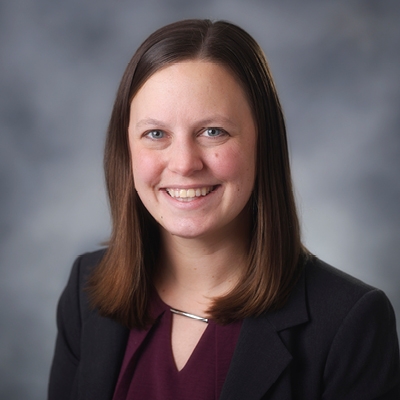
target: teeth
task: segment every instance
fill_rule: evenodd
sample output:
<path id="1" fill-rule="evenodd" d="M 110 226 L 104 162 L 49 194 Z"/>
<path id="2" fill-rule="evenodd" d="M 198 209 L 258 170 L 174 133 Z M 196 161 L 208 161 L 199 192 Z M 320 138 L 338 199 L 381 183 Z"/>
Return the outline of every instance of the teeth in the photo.
<path id="1" fill-rule="evenodd" d="M 166 190 L 169 195 L 174 198 L 187 199 L 191 199 L 196 197 L 205 196 L 213 190 L 212 186 L 208 187 L 205 187 L 193 189 L 179 189 L 167 188 Z"/>

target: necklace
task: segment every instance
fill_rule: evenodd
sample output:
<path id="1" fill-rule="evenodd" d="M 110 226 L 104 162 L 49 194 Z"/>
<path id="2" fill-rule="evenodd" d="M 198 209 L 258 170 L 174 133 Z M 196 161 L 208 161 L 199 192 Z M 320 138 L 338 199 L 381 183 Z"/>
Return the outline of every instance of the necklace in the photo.
<path id="1" fill-rule="evenodd" d="M 170 311 L 175 314 L 183 316 L 189 318 L 197 320 L 203 322 L 208 323 L 208 318 L 204 318 L 190 313 L 179 310 L 172 308 L 170 308 Z"/>

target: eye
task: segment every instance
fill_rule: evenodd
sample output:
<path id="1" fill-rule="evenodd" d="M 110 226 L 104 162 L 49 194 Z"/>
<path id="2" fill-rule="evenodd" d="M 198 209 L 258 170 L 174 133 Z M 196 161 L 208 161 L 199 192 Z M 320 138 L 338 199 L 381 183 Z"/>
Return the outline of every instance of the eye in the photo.
<path id="1" fill-rule="evenodd" d="M 164 138 L 165 134 L 163 131 L 159 130 L 154 130 L 150 131 L 145 135 L 151 139 L 160 139 Z"/>
<path id="2" fill-rule="evenodd" d="M 204 134 L 209 137 L 217 137 L 221 136 L 225 134 L 225 131 L 220 128 L 209 127 L 211 128 L 207 128 L 204 130 Z"/>

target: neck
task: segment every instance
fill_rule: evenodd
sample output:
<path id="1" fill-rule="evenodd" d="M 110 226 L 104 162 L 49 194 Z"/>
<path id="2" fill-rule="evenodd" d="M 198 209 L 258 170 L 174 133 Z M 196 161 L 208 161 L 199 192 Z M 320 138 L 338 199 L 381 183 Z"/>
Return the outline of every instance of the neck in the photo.
<path id="1" fill-rule="evenodd" d="M 170 306 L 204 315 L 211 304 L 213 298 L 226 294 L 236 285 L 241 276 L 246 265 L 248 249 L 248 231 L 244 230 L 242 234 L 226 235 L 210 235 L 205 238 L 188 239 L 171 235 L 166 232 L 162 232 L 162 250 L 160 256 L 159 271 L 157 275 L 156 286 L 160 296 Z"/>

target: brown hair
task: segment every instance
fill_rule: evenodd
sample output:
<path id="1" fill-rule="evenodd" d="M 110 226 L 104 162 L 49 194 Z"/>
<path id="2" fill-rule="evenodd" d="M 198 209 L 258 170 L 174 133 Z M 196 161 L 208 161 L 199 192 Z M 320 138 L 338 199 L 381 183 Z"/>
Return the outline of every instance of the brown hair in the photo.
<path id="1" fill-rule="evenodd" d="M 150 322 L 147 308 L 153 272 L 156 264 L 160 242 L 158 225 L 142 204 L 134 188 L 128 140 L 130 104 L 134 96 L 149 77 L 168 64 L 190 59 L 196 59 L 217 62 L 229 68 L 241 83 L 248 97 L 255 119 L 258 133 L 257 156 L 257 173 L 254 190 L 250 200 L 253 213 L 252 230 L 247 270 L 242 280 L 229 294 L 215 300 L 209 311 L 212 318 L 221 323 L 252 316 L 256 316 L 269 309 L 283 306 L 295 282 L 303 252 L 300 240 L 299 225 L 292 188 L 285 124 L 281 107 L 263 51 L 251 36 L 239 27 L 224 21 L 212 22 L 208 20 L 185 20 L 168 25 L 151 34 L 138 49 L 129 63 L 123 76 L 117 93 L 108 129 L 105 150 L 105 174 L 112 219 L 112 232 L 108 248 L 101 262 L 92 273 L 88 288 L 92 302 L 102 315 L 113 318 L 129 327 L 143 327 Z"/>

